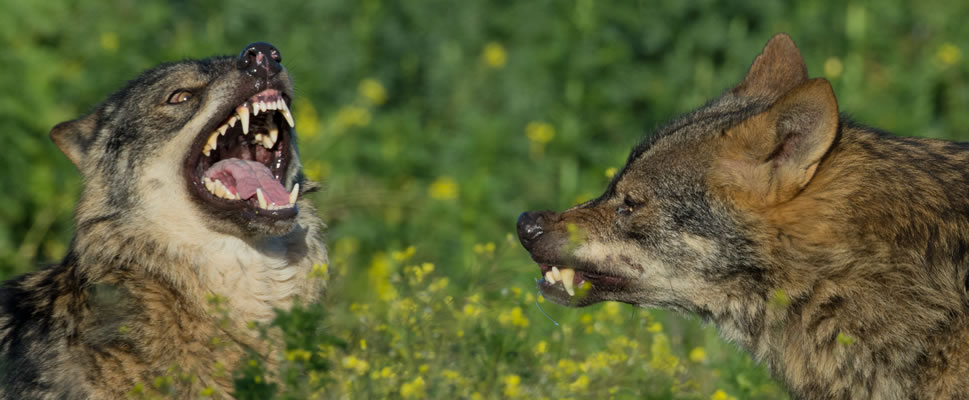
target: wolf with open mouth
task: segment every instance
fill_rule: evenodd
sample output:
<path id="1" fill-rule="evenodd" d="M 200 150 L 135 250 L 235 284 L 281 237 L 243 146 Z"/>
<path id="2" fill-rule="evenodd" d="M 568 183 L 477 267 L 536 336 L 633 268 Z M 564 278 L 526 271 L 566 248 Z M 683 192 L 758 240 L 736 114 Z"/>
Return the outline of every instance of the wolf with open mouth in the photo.
<path id="1" fill-rule="evenodd" d="M 809 79 L 801 54 L 788 36 L 781 34 L 770 40 L 740 83 L 698 109 L 668 123 L 636 147 L 600 197 L 561 212 L 525 212 L 518 218 L 517 235 L 544 277 L 538 284 L 546 298 L 573 307 L 610 300 L 695 314 L 718 326 L 723 336 L 745 348 L 784 381 L 797 399 L 969 399 L 969 168 L 969 145 L 938 140 L 896 137 L 840 117 L 833 89 L 825 78 Z"/>
<path id="2" fill-rule="evenodd" d="M 266 43 L 252 43 L 238 55 L 163 64 L 142 74 L 85 116 L 53 127 L 51 138 L 79 170 L 85 183 L 75 214 L 76 232 L 66 257 L 59 264 L 6 282 L 0 289 L 0 398 L 121 398 L 139 383 L 150 388 L 154 378 L 177 371 L 184 378 L 174 395 L 196 399 L 203 390 L 218 396 L 232 396 L 231 368 L 250 351 L 271 365 L 278 358 L 271 346 L 247 325 L 252 321 L 270 322 L 276 308 L 287 309 L 297 298 L 310 302 L 319 296 L 326 284 L 309 273 L 327 261 L 322 222 L 304 195 L 318 186 L 302 175 L 291 108 L 293 86 L 278 49 Z"/>

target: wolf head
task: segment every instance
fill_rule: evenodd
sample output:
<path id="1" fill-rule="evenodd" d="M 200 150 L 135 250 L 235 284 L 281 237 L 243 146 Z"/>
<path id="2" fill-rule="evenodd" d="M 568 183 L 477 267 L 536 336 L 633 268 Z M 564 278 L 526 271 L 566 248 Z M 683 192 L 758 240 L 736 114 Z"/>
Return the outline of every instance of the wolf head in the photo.
<path id="1" fill-rule="evenodd" d="M 83 204 L 88 207 L 155 217 L 185 226 L 204 225 L 214 230 L 239 236 L 255 237 L 280 234 L 291 230 L 299 210 L 296 204 L 302 179 L 292 116 L 289 107 L 292 97 L 292 85 L 278 50 L 266 43 L 252 43 L 237 57 L 222 57 L 165 64 L 145 72 L 84 117 L 57 125 L 51 132 L 52 139 L 82 173 L 85 183 Z"/>
<path id="2" fill-rule="evenodd" d="M 97 280 L 116 271 L 136 270 L 154 275 L 201 302 L 209 291 L 232 297 L 242 310 L 252 311 L 247 320 L 272 317 L 272 307 L 281 307 L 295 294 L 310 296 L 316 284 L 301 278 L 316 264 L 327 262 L 322 235 L 323 225 L 309 201 L 299 196 L 316 187 L 301 172 L 294 121 L 289 109 L 293 96 L 292 84 L 279 51 L 268 43 L 252 43 L 236 57 L 225 56 L 163 64 L 140 75 L 85 116 L 53 127 L 51 138 L 81 172 L 84 188 L 76 209 L 76 233 L 65 263 L 73 263 L 87 280 Z"/>
<path id="3" fill-rule="evenodd" d="M 633 149 L 625 165 L 600 197 L 562 212 L 524 212 L 518 219 L 518 235 L 522 244 L 539 265 L 544 278 L 539 285 L 545 296 L 561 304 L 583 306 L 602 301 L 618 301 L 643 306 L 661 307 L 709 315 L 726 306 L 729 297 L 738 293 L 764 297 L 774 273 L 762 261 L 763 251 L 753 243 L 759 243 L 763 211 L 803 193 L 811 183 L 818 166 L 835 139 L 838 128 L 838 109 L 831 87 L 825 79 L 808 79 L 804 62 L 789 36 L 779 34 L 770 40 L 741 83 L 708 104 L 667 124 Z"/>

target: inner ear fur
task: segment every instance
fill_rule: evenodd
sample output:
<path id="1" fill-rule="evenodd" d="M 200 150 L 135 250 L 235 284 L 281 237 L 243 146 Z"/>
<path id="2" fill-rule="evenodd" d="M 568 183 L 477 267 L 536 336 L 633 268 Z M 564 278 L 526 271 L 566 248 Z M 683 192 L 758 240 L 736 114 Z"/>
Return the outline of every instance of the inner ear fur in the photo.
<path id="1" fill-rule="evenodd" d="M 791 90 L 766 111 L 751 118 L 727 132 L 718 168 L 726 181 L 719 184 L 737 188 L 736 195 L 755 206 L 768 206 L 788 201 L 797 195 L 813 178 L 818 166 L 833 144 L 837 134 L 839 121 L 837 102 L 829 82 L 821 77 L 807 81 Z"/>

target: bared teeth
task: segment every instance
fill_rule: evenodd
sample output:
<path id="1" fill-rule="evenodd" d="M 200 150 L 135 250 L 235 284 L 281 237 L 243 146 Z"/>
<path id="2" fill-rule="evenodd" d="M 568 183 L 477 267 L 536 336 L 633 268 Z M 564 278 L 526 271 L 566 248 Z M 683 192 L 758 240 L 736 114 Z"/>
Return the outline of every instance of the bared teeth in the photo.
<path id="1" fill-rule="evenodd" d="M 256 191 L 258 203 L 260 208 L 267 209 L 268 209 L 268 204 L 261 189 L 262 188 L 257 188 Z"/>
<path id="2" fill-rule="evenodd" d="M 236 110 L 237 114 L 241 123 L 243 134 L 248 134 L 249 128 L 249 109 L 245 104 L 240 106 Z"/>
<path id="3" fill-rule="evenodd" d="M 270 145 L 266 148 L 271 148 L 277 142 L 278 138 L 278 127 L 270 119 L 268 130 L 268 136 L 270 141 Z"/>
<path id="4" fill-rule="evenodd" d="M 289 204 L 291 205 L 295 204 L 298 196 L 299 190 L 299 185 L 300 184 L 296 183 L 293 188 L 289 196 Z"/>
<path id="5" fill-rule="evenodd" d="M 556 280 L 554 276 L 552 271 L 547 271 L 545 274 L 545 278 L 550 284 L 554 285 L 556 282 Z"/>
<path id="6" fill-rule="evenodd" d="M 230 127 L 234 127 L 236 122 L 238 119 L 239 118 L 235 115 L 234 115 L 230 117 L 227 123 L 228 126 Z"/>
<path id="7" fill-rule="evenodd" d="M 203 179 L 203 183 L 208 191 L 218 197 L 230 200 L 242 200 L 238 193 L 232 193 L 219 179 L 213 180 L 207 177 Z"/>
<path id="8" fill-rule="evenodd" d="M 223 124 L 216 130 L 218 131 L 220 135 L 225 135 L 229 127 L 229 125 L 227 124 Z"/>
<path id="9" fill-rule="evenodd" d="M 279 110 L 283 115 L 290 127 L 295 127 L 295 124 L 292 116 L 287 104 L 286 105 L 285 101 L 280 100 L 280 106 Z"/>
<path id="10" fill-rule="evenodd" d="M 576 274 L 575 269 L 564 267 L 561 270 L 557 267 L 554 266 L 544 274 L 545 281 L 547 281 L 550 285 L 554 285 L 560 282 L 567 293 L 571 296 L 575 296 L 575 286 L 574 281 Z M 580 288 L 584 286 L 585 281 L 583 279 L 578 286 Z"/>
<path id="11" fill-rule="evenodd" d="M 567 293 L 571 296 L 575 296 L 574 286 L 573 288 L 575 271 L 570 268 L 563 268 L 561 271 L 561 276 L 563 285 Z"/>

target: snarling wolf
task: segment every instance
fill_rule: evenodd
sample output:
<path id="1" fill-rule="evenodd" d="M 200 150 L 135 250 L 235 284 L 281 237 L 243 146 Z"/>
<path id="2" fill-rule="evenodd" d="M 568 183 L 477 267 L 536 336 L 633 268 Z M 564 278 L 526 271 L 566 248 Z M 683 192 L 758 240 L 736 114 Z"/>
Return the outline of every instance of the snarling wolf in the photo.
<path id="1" fill-rule="evenodd" d="M 232 366 L 251 351 L 273 363 L 274 351 L 247 323 L 271 321 L 275 308 L 287 309 L 297 297 L 309 301 L 320 295 L 324 283 L 309 276 L 314 266 L 326 262 L 322 223 L 309 202 L 299 196 L 316 187 L 301 172 L 290 105 L 293 94 L 292 83 L 278 50 L 267 43 L 252 43 L 237 57 L 225 56 L 163 64 L 140 75 L 85 116 L 53 127 L 50 137 L 80 171 L 84 184 L 75 215 L 76 232 L 66 257 L 57 265 L 13 279 L 0 287 L 0 399 L 122 398 L 139 384 L 153 389 L 153 379 L 177 369 L 181 385 L 173 394 L 180 398 L 198 398 L 203 391 L 231 397 Z"/>
<path id="2" fill-rule="evenodd" d="M 773 37 L 754 61 L 743 81 L 707 104 L 666 124 L 633 149 L 623 169 L 616 174 L 601 197 L 561 212 L 527 212 L 518 217 L 518 236 L 545 278 L 538 284 L 545 296 L 563 305 L 584 306 L 604 300 L 692 313 L 717 325 L 725 338 L 742 346 L 785 382 L 794 396 L 803 399 L 969 399 L 969 145 L 944 141 L 896 137 L 840 116 L 833 89 L 825 78 L 809 79 L 804 61 L 790 37 L 782 34 Z"/>

